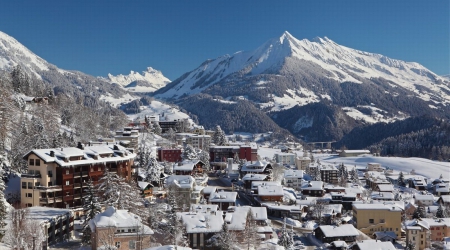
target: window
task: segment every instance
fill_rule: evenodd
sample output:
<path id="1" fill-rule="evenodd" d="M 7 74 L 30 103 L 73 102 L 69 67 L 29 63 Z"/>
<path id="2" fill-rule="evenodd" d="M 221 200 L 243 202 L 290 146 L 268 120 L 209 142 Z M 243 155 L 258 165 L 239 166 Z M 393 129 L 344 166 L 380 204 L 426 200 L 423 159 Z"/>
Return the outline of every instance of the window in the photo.
<path id="1" fill-rule="evenodd" d="M 48 186 L 53 186 L 52 183 L 53 182 L 48 182 Z"/>
<path id="2" fill-rule="evenodd" d="M 70 174 L 70 172 L 67 168 L 66 173 L 66 175 Z"/>
<path id="3" fill-rule="evenodd" d="M 48 176 L 51 177 L 52 177 L 52 171 L 50 169 L 48 172 Z"/>
<path id="4" fill-rule="evenodd" d="M 26 206 L 28 207 L 32 207 L 32 204 L 31 203 L 27 203 Z"/>
<path id="5" fill-rule="evenodd" d="M 411 237 L 413 238 L 413 241 L 415 241 L 415 237 Z"/>
<path id="6" fill-rule="evenodd" d="M 31 198 L 32 197 L 32 193 L 26 193 L 26 197 Z"/>
<path id="7" fill-rule="evenodd" d="M 40 182 L 36 182 L 35 185 L 36 186 L 40 186 Z"/>
<path id="8" fill-rule="evenodd" d="M 136 241 L 132 240 L 130 241 L 129 242 L 129 249 L 135 249 L 136 247 Z"/>
<path id="9" fill-rule="evenodd" d="M 380 223 L 384 223 L 385 221 L 385 219 L 380 219 Z"/>
<path id="10" fill-rule="evenodd" d="M 28 182 L 28 189 L 33 189 L 33 186 L 32 182 Z"/>
<path id="11" fill-rule="evenodd" d="M 27 187 L 27 182 L 22 182 L 22 189 L 26 189 Z"/>
<path id="12" fill-rule="evenodd" d="M 40 166 L 40 160 L 38 159 L 35 160 L 35 165 L 38 166 Z"/>
<path id="13" fill-rule="evenodd" d="M 121 242 L 115 242 L 115 246 L 118 248 L 120 248 L 121 244 Z"/>
<path id="14" fill-rule="evenodd" d="M 421 245 L 423 245 L 423 241 L 421 241 Z"/>
<path id="15" fill-rule="evenodd" d="M 369 219 L 369 223 L 373 224 L 374 223 L 374 219 Z"/>
<path id="16" fill-rule="evenodd" d="M 423 234 L 421 234 L 421 239 L 423 239 Z"/>
<path id="17" fill-rule="evenodd" d="M 66 186 L 70 185 L 70 181 L 68 180 L 65 182 Z"/>
<path id="18" fill-rule="evenodd" d="M 34 159 L 29 159 L 29 165 L 32 166 L 34 165 Z"/>

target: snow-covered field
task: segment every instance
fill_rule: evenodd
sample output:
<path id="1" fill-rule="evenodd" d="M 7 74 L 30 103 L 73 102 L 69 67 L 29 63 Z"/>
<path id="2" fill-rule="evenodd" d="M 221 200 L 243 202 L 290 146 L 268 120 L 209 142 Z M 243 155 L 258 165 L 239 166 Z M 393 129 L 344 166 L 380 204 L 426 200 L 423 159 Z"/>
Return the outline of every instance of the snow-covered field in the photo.
<path id="1" fill-rule="evenodd" d="M 450 162 L 446 162 L 434 161 L 422 158 L 412 158 L 390 157 L 377 157 L 369 155 L 354 157 L 339 157 L 338 155 L 326 154 L 313 154 L 315 160 L 319 159 L 321 163 L 336 164 L 344 163 L 345 165 L 354 166 L 361 169 L 366 167 L 368 163 L 380 163 L 383 167 L 388 168 L 406 173 L 414 170 L 417 174 L 422 175 L 428 178 L 438 178 L 442 174 L 446 178 L 450 179 Z M 271 160 L 276 152 L 281 152 L 281 149 L 277 149 L 262 147 L 258 147 L 258 154 L 263 158 L 267 157 Z M 300 151 L 296 151 L 298 156 L 302 156 L 304 152 Z"/>

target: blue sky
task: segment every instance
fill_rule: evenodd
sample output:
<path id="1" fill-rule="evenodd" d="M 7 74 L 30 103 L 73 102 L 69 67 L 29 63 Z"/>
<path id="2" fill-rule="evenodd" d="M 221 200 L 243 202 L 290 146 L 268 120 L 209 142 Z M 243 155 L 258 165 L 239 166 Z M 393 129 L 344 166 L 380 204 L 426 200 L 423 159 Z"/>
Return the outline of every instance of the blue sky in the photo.
<path id="1" fill-rule="evenodd" d="M 341 45 L 365 51 L 379 53 L 395 59 L 418 62 L 438 74 L 449 74 L 449 57 L 450 9 L 448 0 L 429 1 L 409 0 L 382 0 L 372 1 L 350 0 L 340 1 L 318 0 L 299 1 L 295 0 L 269 1 L 231 0 L 227 1 L 211 0 L 196 0 L 124 1 L 104 0 L 52 1 L 19 0 L 3 2 L 0 6 L 0 30 L 12 36 L 39 56 L 63 69 L 77 70 L 97 76 L 104 76 L 108 74 L 128 74 L 130 70 L 141 72 L 149 66 L 162 71 L 164 75 L 172 80 L 197 67 L 205 60 L 242 50 L 253 50 L 269 39 L 279 36 L 286 30 L 299 39 L 327 36 Z"/>

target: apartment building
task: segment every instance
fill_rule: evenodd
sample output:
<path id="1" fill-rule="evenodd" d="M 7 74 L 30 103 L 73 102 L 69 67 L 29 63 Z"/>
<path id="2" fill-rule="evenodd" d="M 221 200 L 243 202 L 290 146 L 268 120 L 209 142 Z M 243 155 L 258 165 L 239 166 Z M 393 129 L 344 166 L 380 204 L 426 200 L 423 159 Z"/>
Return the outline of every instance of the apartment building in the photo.
<path id="1" fill-rule="evenodd" d="M 353 219 L 355 223 L 356 228 L 368 235 L 372 235 L 374 232 L 381 231 L 392 231 L 396 233 L 398 239 L 401 237 L 401 214 L 402 210 L 398 207 L 393 205 L 387 205 L 380 203 L 375 204 L 353 204 Z"/>
<path id="2" fill-rule="evenodd" d="M 293 170 L 289 169 L 284 172 L 284 185 L 288 187 L 291 187 L 295 189 L 300 189 L 302 185 L 303 175 L 304 174 L 303 170 Z"/>
<path id="3" fill-rule="evenodd" d="M 295 165 L 296 163 L 296 154 L 292 153 L 275 153 L 274 156 L 276 163 L 283 165 Z"/>
<path id="4" fill-rule="evenodd" d="M 120 145 L 102 145 L 86 147 L 79 143 L 78 147 L 73 147 L 54 149 L 35 149 L 29 152 L 23 157 L 28 162 L 28 173 L 21 174 L 21 205 L 26 207 L 41 206 L 64 208 L 80 207 L 86 191 L 84 189 L 90 178 L 96 185 L 107 169 L 128 180 L 131 179 L 131 170 L 136 154 L 130 152 Z"/>
<path id="5" fill-rule="evenodd" d="M 211 140 L 211 136 L 207 135 L 201 135 L 193 134 L 193 135 L 186 137 L 186 142 L 187 144 L 191 144 L 194 148 L 198 148 L 200 149 L 207 148 L 210 146 Z"/>
<path id="6" fill-rule="evenodd" d="M 413 221 L 404 223 L 406 224 L 404 228 L 406 235 L 406 242 L 408 242 L 412 241 L 415 245 L 417 250 L 423 250 L 430 247 L 430 231 L 428 226 L 427 224 L 417 220 L 413 220 Z"/>
<path id="7" fill-rule="evenodd" d="M 256 145 L 233 145 L 229 146 L 211 146 L 210 149 L 210 161 L 213 162 L 224 162 L 229 158 L 234 158 L 236 154 L 238 155 L 239 159 L 245 159 L 250 162 L 258 161 L 257 160 L 257 153 L 258 149 Z"/>
<path id="8" fill-rule="evenodd" d="M 338 169 L 334 166 L 330 165 L 323 165 L 320 167 L 321 179 L 321 180 L 327 183 L 337 184 L 338 182 L 339 173 Z"/>
<path id="9" fill-rule="evenodd" d="M 163 161 L 172 162 L 178 162 L 182 161 L 181 154 L 182 156 L 182 150 L 180 149 L 170 149 L 158 148 L 157 155 L 157 157 L 158 161 L 163 162 Z"/>

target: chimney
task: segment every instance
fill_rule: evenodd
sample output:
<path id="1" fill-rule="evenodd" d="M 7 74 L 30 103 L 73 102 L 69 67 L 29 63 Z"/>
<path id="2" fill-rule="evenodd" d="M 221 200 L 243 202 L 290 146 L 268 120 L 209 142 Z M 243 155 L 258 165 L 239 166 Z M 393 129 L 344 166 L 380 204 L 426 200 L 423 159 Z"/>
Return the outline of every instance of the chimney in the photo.
<path id="1" fill-rule="evenodd" d="M 55 154 L 53 150 L 50 151 L 50 156 L 53 157 L 55 157 Z"/>

